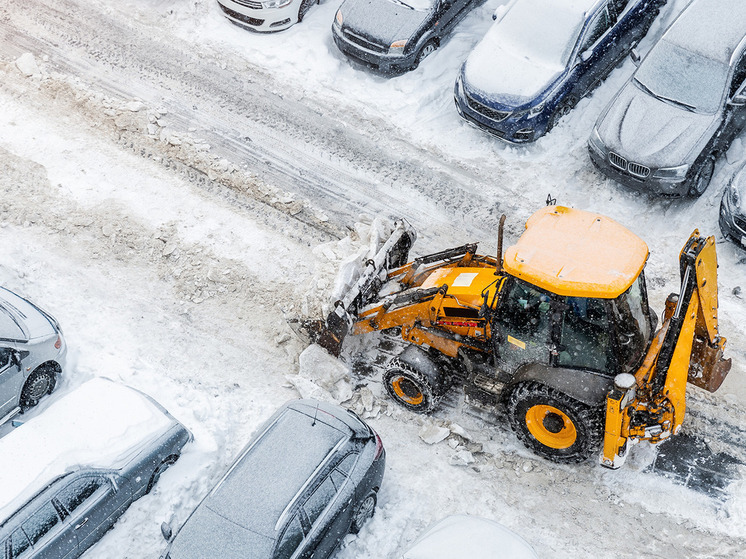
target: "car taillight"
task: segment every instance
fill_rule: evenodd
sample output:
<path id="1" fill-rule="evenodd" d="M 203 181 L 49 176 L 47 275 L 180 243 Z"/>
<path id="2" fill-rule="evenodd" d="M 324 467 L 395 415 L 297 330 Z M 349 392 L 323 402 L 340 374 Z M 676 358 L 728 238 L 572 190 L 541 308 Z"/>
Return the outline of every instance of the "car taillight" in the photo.
<path id="1" fill-rule="evenodd" d="M 380 437 L 371 427 L 371 431 L 372 431 L 375 438 L 376 443 L 375 458 L 373 459 L 378 459 L 381 455 L 383 451 L 383 445 Z"/>
<path id="2" fill-rule="evenodd" d="M 62 344 L 62 341 L 60 336 L 59 335 L 54 345 L 55 349 L 60 349 Z"/>

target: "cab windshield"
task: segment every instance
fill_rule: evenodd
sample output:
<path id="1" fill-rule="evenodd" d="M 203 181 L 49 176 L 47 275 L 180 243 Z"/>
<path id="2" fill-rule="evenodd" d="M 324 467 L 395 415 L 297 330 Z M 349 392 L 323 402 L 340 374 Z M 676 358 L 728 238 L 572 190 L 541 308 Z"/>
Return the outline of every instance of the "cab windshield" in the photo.
<path id="1" fill-rule="evenodd" d="M 612 305 L 616 326 L 615 330 L 620 354 L 619 361 L 623 372 L 631 372 L 638 367 L 645 354 L 651 335 L 652 329 L 643 273 L 627 291 L 614 300 Z"/>

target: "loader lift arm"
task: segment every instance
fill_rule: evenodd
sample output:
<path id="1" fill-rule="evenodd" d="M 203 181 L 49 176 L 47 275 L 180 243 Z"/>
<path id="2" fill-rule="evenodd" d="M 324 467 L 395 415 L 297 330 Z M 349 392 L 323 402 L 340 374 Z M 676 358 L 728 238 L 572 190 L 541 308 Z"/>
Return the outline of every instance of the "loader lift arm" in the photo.
<path id="1" fill-rule="evenodd" d="M 686 381 L 712 392 L 717 390 L 730 370 L 731 360 L 722 357 L 726 339 L 718 335 L 717 264 L 714 237 L 702 238 L 695 229 L 680 254 L 681 294 L 669 294 L 661 328 L 655 337 L 641 366 L 635 375 L 619 375 L 607 398 L 605 438 L 601 464 L 616 469 L 623 464 L 630 441 L 646 440 L 655 443 L 663 441 L 680 429 L 686 410 Z"/>

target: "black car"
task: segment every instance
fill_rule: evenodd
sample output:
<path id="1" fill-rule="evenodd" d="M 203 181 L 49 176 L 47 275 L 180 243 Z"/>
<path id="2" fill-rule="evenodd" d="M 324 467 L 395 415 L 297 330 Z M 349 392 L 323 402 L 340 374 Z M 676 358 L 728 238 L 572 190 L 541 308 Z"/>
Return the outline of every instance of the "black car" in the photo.
<path id="1" fill-rule="evenodd" d="M 385 468 L 385 451 L 377 434 L 353 413 L 336 406 L 311 400 L 295 400 L 282 406 L 254 436 L 222 478 L 191 514 L 172 540 L 161 559 L 201 559 L 217 557 L 224 559 L 288 559 L 292 557 L 322 559 L 332 555 L 346 534 L 358 532 L 365 521 L 373 515 Z M 164 538 L 171 539 L 170 526 L 163 525 Z"/>
<path id="2" fill-rule="evenodd" d="M 694 0 L 673 23 L 644 59 L 632 77 L 612 101 L 599 118 L 588 142 L 589 153 L 594 164 L 608 176 L 631 188 L 648 193 L 696 197 L 702 194 L 713 176 L 716 159 L 727 150 L 731 142 L 746 127 L 746 11 L 743 0 Z"/>
<path id="3" fill-rule="evenodd" d="M 723 195 L 720 208 L 719 225 L 724 236 L 739 244 L 741 247 L 746 248 L 746 164 L 744 164 L 731 180 Z"/>
<path id="4" fill-rule="evenodd" d="M 332 27 L 333 38 L 338 48 L 349 57 L 384 73 L 395 73 L 415 69 L 423 59 L 437 49 L 443 39 L 477 2 L 473 0 L 345 0 L 336 14 Z"/>

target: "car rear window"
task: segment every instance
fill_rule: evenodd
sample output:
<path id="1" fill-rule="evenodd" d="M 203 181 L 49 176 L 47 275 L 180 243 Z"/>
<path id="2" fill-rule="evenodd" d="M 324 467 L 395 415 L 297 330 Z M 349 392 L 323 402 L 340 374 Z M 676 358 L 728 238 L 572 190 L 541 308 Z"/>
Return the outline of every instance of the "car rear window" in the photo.
<path id="1" fill-rule="evenodd" d="M 276 522 L 282 512 L 328 454 L 341 441 L 349 437 L 349 433 L 344 433 L 324 423 L 319 419 L 288 409 L 280 417 L 229 473 L 222 483 L 217 486 L 206 504 L 212 510 L 238 524 L 269 537 L 274 537 Z"/>

